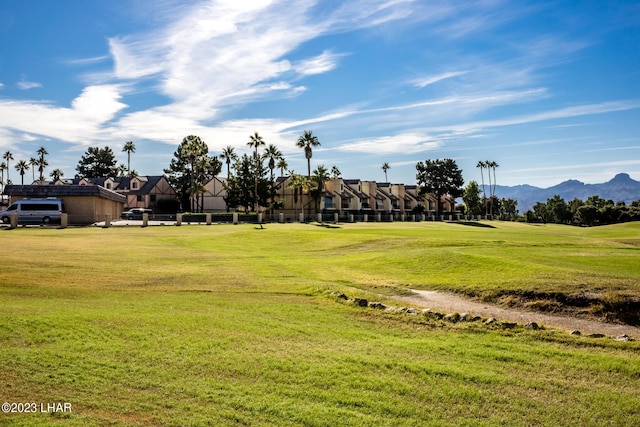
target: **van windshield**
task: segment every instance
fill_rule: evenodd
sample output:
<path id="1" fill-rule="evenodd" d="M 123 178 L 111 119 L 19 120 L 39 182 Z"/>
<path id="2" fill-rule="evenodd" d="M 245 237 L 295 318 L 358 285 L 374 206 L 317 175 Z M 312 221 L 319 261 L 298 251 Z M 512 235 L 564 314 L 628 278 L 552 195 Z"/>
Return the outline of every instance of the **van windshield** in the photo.
<path id="1" fill-rule="evenodd" d="M 15 204 L 10 205 L 6 210 L 9 211 L 13 211 L 17 209 L 17 205 Z"/>

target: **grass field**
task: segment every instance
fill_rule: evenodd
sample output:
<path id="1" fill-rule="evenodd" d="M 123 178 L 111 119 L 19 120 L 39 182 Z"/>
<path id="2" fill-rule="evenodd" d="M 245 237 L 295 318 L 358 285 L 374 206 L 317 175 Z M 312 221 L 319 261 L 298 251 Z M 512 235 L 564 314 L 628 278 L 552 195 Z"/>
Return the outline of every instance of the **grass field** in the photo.
<path id="1" fill-rule="evenodd" d="M 0 398 L 1 402 L 71 403 L 72 412 L 0 413 L 0 425 L 177 425 L 298 425 L 321 426 L 354 425 L 396 426 L 401 425 L 637 425 L 640 415 L 640 343 L 571 336 L 565 331 L 491 328 L 477 323 L 453 323 L 358 307 L 332 298 L 326 290 L 371 298 L 374 292 L 387 302 L 407 288 L 447 289 L 488 298 L 511 294 L 564 295 L 602 295 L 601 301 L 640 297 L 640 223 L 591 228 L 495 223 L 488 227 L 441 223 L 323 225 L 266 225 L 263 230 L 253 225 L 55 229 L 20 228 L 0 233 Z"/>

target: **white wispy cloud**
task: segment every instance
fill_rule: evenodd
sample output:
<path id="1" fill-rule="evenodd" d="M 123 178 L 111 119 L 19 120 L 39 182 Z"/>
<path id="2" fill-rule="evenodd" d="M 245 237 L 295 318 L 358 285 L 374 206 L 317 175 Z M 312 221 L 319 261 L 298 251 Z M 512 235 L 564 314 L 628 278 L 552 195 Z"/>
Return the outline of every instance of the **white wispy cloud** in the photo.
<path id="1" fill-rule="evenodd" d="M 110 137 L 102 132 L 102 127 L 127 105 L 119 101 L 122 96 L 123 87 L 115 85 L 93 86 L 85 88 L 81 94 L 72 101 L 71 107 L 60 107 L 47 103 L 31 101 L 6 100 L 0 101 L 0 127 L 26 131 L 27 134 L 35 134 L 47 136 L 80 145 L 90 144 L 94 141 L 108 138 Z M 33 122 L 37 120 L 37 127 Z"/>
<path id="2" fill-rule="evenodd" d="M 412 85 L 419 88 L 423 88 L 427 86 L 438 82 L 443 80 L 462 75 L 466 74 L 469 71 L 453 71 L 424 77 L 415 79 L 411 81 Z"/>
<path id="3" fill-rule="evenodd" d="M 101 56 L 90 57 L 88 58 L 70 59 L 63 61 L 65 63 L 71 65 L 85 65 L 94 64 L 107 61 L 111 59 L 111 55 L 99 55 Z"/>
<path id="4" fill-rule="evenodd" d="M 603 114 L 640 108 L 640 100 L 626 100 L 624 101 L 616 101 L 579 105 L 557 109 L 548 110 L 526 115 L 512 116 L 494 120 L 480 121 L 466 123 L 462 123 L 451 126 L 436 127 L 435 130 L 449 130 L 453 129 L 461 131 L 482 129 L 523 124 L 544 121 L 561 119 L 592 115 Z"/>
<path id="5" fill-rule="evenodd" d="M 436 149 L 441 145 L 441 142 L 430 136 L 425 134 L 415 133 L 404 133 L 395 135 L 372 138 L 365 138 L 342 144 L 339 149 L 344 151 L 389 154 L 398 154 L 396 153 L 411 154 Z"/>
<path id="6" fill-rule="evenodd" d="M 29 81 L 23 78 L 17 84 L 18 88 L 22 90 L 27 90 L 42 87 L 41 83 Z"/>
<path id="7" fill-rule="evenodd" d="M 324 73 L 332 70 L 336 68 L 340 57 L 344 56 L 344 54 L 336 54 L 326 50 L 323 53 L 315 57 L 299 61 L 293 65 L 294 70 L 298 73 L 304 76 Z"/>

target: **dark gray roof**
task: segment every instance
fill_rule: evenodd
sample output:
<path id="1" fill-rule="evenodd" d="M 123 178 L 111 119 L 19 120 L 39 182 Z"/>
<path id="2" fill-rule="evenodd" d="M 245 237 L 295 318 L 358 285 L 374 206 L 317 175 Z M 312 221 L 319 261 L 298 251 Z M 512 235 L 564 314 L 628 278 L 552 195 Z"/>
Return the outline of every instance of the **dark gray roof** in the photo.
<path id="1" fill-rule="evenodd" d="M 386 191 L 384 191 L 379 188 L 378 187 L 378 192 L 376 192 L 381 194 L 385 197 L 386 197 L 394 201 L 399 200 L 399 198 L 391 193 Z M 378 198 L 378 194 L 376 196 L 376 198 Z"/>
<path id="2" fill-rule="evenodd" d="M 131 190 L 131 194 L 148 194 L 157 184 L 163 177 L 164 176 L 144 176 L 147 180 L 142 187 L 136 190 L 132 191 Z"/>
<path id="3" fill-rule="evenodd" d="M 53 197 L 76 196 L 95 196 L 123 203 L 126 203 L 126 197 L 113 191 L 109 190 L 97 185 L 7 185 L 4 190 L 4 195 L 27 197 Z"/>

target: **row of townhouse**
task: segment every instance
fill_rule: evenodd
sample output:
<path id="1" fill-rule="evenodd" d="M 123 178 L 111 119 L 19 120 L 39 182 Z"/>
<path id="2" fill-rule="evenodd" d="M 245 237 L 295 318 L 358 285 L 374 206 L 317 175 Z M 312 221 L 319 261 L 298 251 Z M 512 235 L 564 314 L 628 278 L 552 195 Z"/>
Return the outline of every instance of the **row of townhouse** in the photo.
<path id="1" fill-rule="evenodd" d="M 264 213 L 276 215 L 282 213 L 289 218 L 295 218 L 302 211 L 307 215 L 319 213 L 346 215 L 373 214 L 396 215 L 409 214 L 421 204 L 426 214 L 435 215 L 436 199 L 431 193 L 423 198 L 418 197 L 418 186 L 338 178 L 326 180 L 322 194 L 316 200 L 308 194 L 296 198 L 290 184 L 291 176 L 276 178 L 276 195 L 275 200 L 282 207 L 272 210 L 263 207 Z M 54 185 L 96 185 L 120 194 L 126 197 L 124 208 L 149 208 L 157 212 L 161 211 L 161 200 L 176 200 L 177 194 L 164 176 L 136 176 L 138 177 L 62 179 L 55 182 L 40 183 Z M 227 212 L 225 183 L 227 178 L 215 177 L 203 186 L 204 191 L 198 198 L 197 206 L 205 212 Z M 445 214 L 452 213 L 455 208 L 455 200 L 445 195 L 441 201 L 441 207 Z"/>
<path id="2" fill-rule="evenodd" d="M 435 215 L 436 205 L 436 197 L 430 194 L 421 199 L 418 194 L 418 187 L 414 185 L 396 184 L 338 178 L 326 180 L 323 192 L 317 200 L 307 194 L 297 198 L 294 194 L 294 189 L 290 187 L 291 180 L 290 176 L 276 178 L 276 194 L 275 199 L 282 207 L 272 211 L 264 207 L 266 214 L 277 214 L 282 213 L 289 218 L 296 218 L 302 210 L 306 215 L 317 212 L 330 214 L 335 212 L 340 215 L 355 214 L 409 214 L 420 205 L 424 206 L 425 213 Z M 205 212 L 219 212 L 226 211 L 227 207 L 224 198 L 226 194 L 225 186 L 226 178 L 216 177 L 204 185 L 205 192 L 202 198 L 203 207 Z M 447 196 L 441 199 L 441 207 L 444 213 L 452 213 L 455 208 L 455 200 Z"/>
<path id="3" fill-rule="evenodd" d="M 120 194 L 126 197 L 125 209 L 136 208 L 150 208 L 155 211 L 160 211 L 161 200 L 175 200 L 177 196 L 176 192 L 167 180 L 165 176 L 137 176 L 135 177 L 110 177 L 88 178 L 60 179 L 54 182 L 46 182 L 46 184 L 55 185 L 78 185 L 82 186 L 95 185 L 100 186 Z"/>

